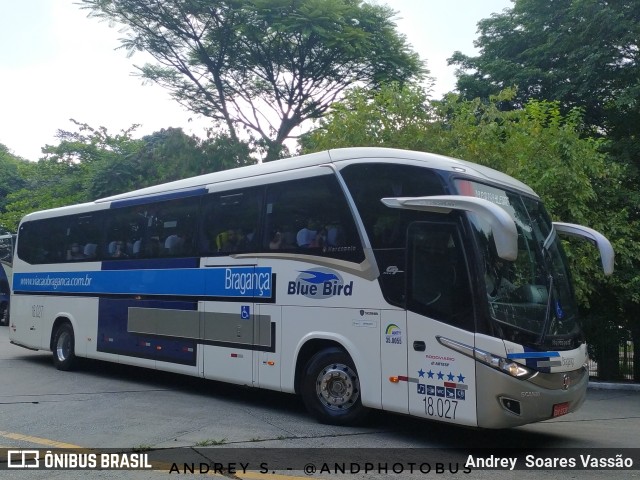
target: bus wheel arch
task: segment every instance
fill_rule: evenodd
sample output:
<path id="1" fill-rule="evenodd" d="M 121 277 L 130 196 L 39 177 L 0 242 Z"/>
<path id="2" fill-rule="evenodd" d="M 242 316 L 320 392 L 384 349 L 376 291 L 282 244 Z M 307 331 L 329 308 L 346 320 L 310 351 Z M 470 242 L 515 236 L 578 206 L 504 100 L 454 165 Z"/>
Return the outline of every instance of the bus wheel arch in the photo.
<path id="1" fill-rule="evenodd" d="M 77 365 L 77 359 L 75 353 L 75 335 L 73 327 L 70 320 L 64 317 L 60 317 L 55 320 L 52 332 L 50 347 L 53 354 L 53 361 L 54 365 L 58 370 L 67 371 L 71 370 Z"/>
<path id="2" fill-rule="evenodd" d="M 345 425 L 358 423 L 365 415 L 367 410 L 362 406 L 360 381 L 355 364 L 347 351 L 334 341 L 314 341 L 304 345 L 300 353 L 297 365 L 296 391 L 300 393 L 304 404 L 308 411 L 322 423 L 337 425 Z"/>

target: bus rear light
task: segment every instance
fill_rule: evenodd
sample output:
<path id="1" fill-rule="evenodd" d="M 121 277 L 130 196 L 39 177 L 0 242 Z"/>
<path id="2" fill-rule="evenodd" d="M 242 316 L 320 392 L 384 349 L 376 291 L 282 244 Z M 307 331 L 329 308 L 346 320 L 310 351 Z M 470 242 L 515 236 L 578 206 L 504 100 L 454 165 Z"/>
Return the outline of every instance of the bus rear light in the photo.
<path id="1" fill-rule="evenodd" d="M 392 383 L 399 383 L 399 377 L 395 376 L 391 376 L 390 378 L 389 376 L 389 381 Z"/>

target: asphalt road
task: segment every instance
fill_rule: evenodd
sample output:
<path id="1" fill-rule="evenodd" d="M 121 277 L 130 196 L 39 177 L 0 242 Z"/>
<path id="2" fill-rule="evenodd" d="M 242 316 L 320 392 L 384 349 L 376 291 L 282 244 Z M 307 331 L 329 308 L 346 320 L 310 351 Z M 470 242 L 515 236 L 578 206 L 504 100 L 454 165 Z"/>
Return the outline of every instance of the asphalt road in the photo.
<path id="1" fill-rule="evenodd" d="M 78 371 L 62 372 L 52 367 L 50 352 L 34 352 L 9 344 L 7 327 L 0 330 L 0 469 L 6 463 L 7 449 L 72 449 L 77 452 L 109 451 L 146 453 L 157 467 L 152 471 L 36 471 L 0 470 L 0 478 L 151 478 L 196 475 L 202 461 L 212 476 L 212 458 L 226 461 L 225 450 L 228 456 L 246 460 L 246 455 L 237 455 L 236 448 L 246 449 L 253 464 L 269 463 L 267 471 L 242 471 L 240 465 L 223 469 L 226 477 L 272 480 L 280 478 L 331 478 L 337 476 L 335 471 L 318 471 L 310 477 L 298 468 L 308 452 L 315 452 L 331 461 L 355 459 L 359 466 L 372 459 L 392 465 L 400 451 L 391 449 L 432 449 L 418 451 L 433 468 L 428 472 L 360 471 L 338 475 L 344 478 L 419 478 L 423 477 L 506 478 L 558 478 L 559 471 L 528 470 L 515 472 L 505 470 L 464 472 L 464 458 L 457 473 L 448 472 L 448 464 L 461 461 L 462 456 L 447 457 L 458 449 L 485 449 L 487 457 L 504 455 L 504 450 L 517 448 L 520 453 L 537 456 L 542 449 L 559 457 L 577 459 L 582 453 L 616 458 L 616 452 L 638 456 L 638 450 L 623 450 L 640 446 L 640 391 L 590 389 L 585 404 L 578 412 L 550 421 L 507 430 L 493 431 L 462 428 L 373 411 L 362 426 L 354 427 L 336 427 L 318 424 L 306 412 L 299 399 L 294 396 L 89 360 Z M 636 460 L 635 471 L 609 471 L 601 469 L 567 470 L 560 473 L 566 478 L 640 478 L 640 460 Z M 184 463 L 194 466 L 195 472 L 185 471 Z M 437 463 L 445 465 L 443 474 L 438 471 Z"/>

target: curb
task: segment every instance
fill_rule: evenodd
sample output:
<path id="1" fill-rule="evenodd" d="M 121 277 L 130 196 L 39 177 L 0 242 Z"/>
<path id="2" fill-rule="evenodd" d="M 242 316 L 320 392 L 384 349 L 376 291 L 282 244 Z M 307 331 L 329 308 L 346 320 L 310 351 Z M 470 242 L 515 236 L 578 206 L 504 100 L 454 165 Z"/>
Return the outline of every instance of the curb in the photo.
<path id="1" fill-rule="evenodd" d="M 636 383 L 617 383 L 595 382 L 589 382 L 588 387 L 589 389 L 600 390 L 612 390 L 635 391 L 640 391 L 640 384 Z"/>

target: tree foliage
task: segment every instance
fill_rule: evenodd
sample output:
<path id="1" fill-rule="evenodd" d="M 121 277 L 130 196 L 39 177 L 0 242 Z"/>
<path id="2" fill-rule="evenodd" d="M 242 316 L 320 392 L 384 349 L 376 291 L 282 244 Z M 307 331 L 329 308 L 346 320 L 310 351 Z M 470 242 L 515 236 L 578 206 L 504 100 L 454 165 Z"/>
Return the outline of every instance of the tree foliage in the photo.
<path id="1" fill-rule="evenodd" d="M 23 188 L 26 184 L 23 175 L 24 169 L 28 168 L 28 162 L 12 154 L 5 145 L 0 144 L 0 214 L 5 211 L 8 202 L 7 197 L 10 193 Z M 9 226 L 0 220 L 0 234 L 9 232 Z"/>
<path id="2" fill-rule="evenodd" d="M 169 128 L 138 139 L 133 137 L 137 125 L 113 135 L 103 127 L 94 128 L 86 124 L 71 120 L 77 128 L 73 131 L 60 130 L 57 134 L 59 144 L 43 147 L 44 157 L 36 163 L 9 159 L 7 172 L 18 172 L 17 177 L 9 175 L 0 177 L 0 191 L 8 191 L 0 206 L 0 226 L 15 232 L 21 217 L 33 211 L 80 203 L 132 190 L 214 171 L 222 170 L 252 163 L 250 148 L 246 143 L 235 141 L 224 135 L 215 135 L 203 140 L 187 135 L 180 129 Z M 4 171 L 4 158 L 0 153 L 0 172 Z"/>
<path id="3" fill-rule="evenodd" d="M 386 6 L 365 3 L 361 0 L 225 0 L 213 2 L 209 0 L 177 0 L 169 2 L 150 0 L 83 0 L 84 6 L 95 16 L 126 26 L 127 34 L 121 44 L 131 53 L 141 50 L 150 53 L 157 62 L 140 67 L 141 76 L 166 88 L 175 99 L 191 111 L 211 118 L 224 127 L 233 140 L 237 140 L 243 131 L 256 135 L 260 145 L 266 149 L 266 160 L 278 158 L 284 141 L 306 120 L 320 118 L 336 98 L 354 83 L 376 88 L 382 81 L 405 81 L 427 73 L 418 55 L 411 50 L 403 35 L 398 33 L 392 20 L 394 12 Z"/>
<path id="4" fill-rule="evenodd" d="M 468 56 L 456 51 L 448 62 L 459 67 L 457 87 L 465 99 L 481 98 L 486 99 L 506 87 L 517 86 L 517 93 L 512 105 L 521 106 L 529 99 L 551 100 L 559 102 L 565 113 L 576 106 L 583 110 L 585 123 L 591 135 L 606 135 L 610 141 L 608 145 L 621 161 L 637 163 L 640 152 L 640 53 L 638 41 L 640 37 L 640 3 L 634 0 L 515 0 L 512 8 L 479 22 L 479 37 L 474 43 L 480 50 L 479 56 Z"/>
<path id="5" fill-rule="evenodd" d="M 20 169 L 26 162 L 20 158 L 13 155 L 5 145 L 0 144 L 0 177 L 2 180 L 0 184 L 0 212 L 5 208 L 7 195 L 11 192 L 19 189 L 24 186 L 24 181 L 20 174 Z"/>
<path id="6" fill-rule="evenodd" d="M 342 101 L 333 105 L 329 113 L 317 123 L 316 128 L 301 138 L 301 147 L 303 152 L 309 152 L 343 147 L 362 146 L 378 146 L 416 150 L 430 150 L 434 148 L 426 144 L 434 137 L 426 133 L 433 128 L 434 113 L 424 89 L 415 85 L 403 85 L 392 83 L 374 91 L 364 88 L 358 88 L 350 91 Z"/>

